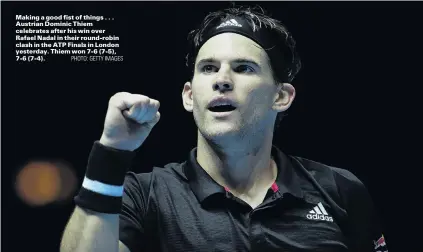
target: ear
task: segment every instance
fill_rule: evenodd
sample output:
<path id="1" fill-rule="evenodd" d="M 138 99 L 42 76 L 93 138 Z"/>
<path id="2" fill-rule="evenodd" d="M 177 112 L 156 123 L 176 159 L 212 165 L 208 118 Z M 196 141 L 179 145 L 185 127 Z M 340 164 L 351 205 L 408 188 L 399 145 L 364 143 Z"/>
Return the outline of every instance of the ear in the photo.
<path id="1" fill-rule="evenodd" d="M 282 112 L 287 110 L 291 105 L 295 97 L 296 93 L 295 88 L 289 83 L 278 83 L 277 88 L 277 93 L 276 93 L 273 105 L 273 109 L 278 112 Z"/>
<path id="2" fill-rule="evenodd" d="M 191 82 L 186 82 L 184 85 L 183 89 L 182 94 L 183 105 L 186 111 L 191 112 L 193 111 L 193 106 L 192 91 Z"/>

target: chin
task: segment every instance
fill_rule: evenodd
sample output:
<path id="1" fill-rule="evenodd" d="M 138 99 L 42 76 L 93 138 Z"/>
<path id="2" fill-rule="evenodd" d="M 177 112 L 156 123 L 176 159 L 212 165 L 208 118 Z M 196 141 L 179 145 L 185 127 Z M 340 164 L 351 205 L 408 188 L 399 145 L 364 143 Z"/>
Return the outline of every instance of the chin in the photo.
<path id="1" fill-rule="evenodd" d="M 228 125 L 222 124 L 216 124 L 212 125 L 206 126 L 201 129 L 199 129 L 204 138 L 211 140 L 217 140 L 222 139 L 220 140 L 227 139 L 231 139 L 240 137 L 242 134 L 242 130 L 232 125 L 226 124 Z"/>

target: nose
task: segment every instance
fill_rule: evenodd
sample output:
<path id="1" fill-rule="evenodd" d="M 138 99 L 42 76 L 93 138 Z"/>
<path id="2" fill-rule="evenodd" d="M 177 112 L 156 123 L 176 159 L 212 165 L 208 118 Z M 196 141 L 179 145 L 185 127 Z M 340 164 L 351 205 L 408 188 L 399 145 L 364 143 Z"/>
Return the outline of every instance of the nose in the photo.
<path id="1" fill-rule="evenodd" d="M 222 67 L 219 72 L 215 83 L 213 85 L 213 91 L 217 91 L 222 92 L 229 91 L 233 90 L 233 83 L 230 79 L 230 75 L 229 71 L 224 71 L 223 67 Z"/>
<path id="2" fill-rule="evenodd" d="M 222 92 L 229 91 L 233 90 L 233 84 L 229 82 L 218 82 L 213 85 L 213 91 L 218 91 Z"/>

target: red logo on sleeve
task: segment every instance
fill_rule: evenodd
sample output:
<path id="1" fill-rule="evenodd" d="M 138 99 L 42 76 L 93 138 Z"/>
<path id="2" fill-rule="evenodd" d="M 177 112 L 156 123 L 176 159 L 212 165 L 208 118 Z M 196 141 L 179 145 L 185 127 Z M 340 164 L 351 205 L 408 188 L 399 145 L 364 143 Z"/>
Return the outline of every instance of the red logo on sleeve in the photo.
<path id="1" fill-rule="evenodd" d="M 389 252 L 386 249 L 386 244 L 385 239 L 383 235 L 382 233 L 382 235 L 378 240 L 374 241 L 373 240 L 374 244 L 375 247 L 374 248 L 376 252 Z M 379 249 L 384 249 L 383 251 Z"/>

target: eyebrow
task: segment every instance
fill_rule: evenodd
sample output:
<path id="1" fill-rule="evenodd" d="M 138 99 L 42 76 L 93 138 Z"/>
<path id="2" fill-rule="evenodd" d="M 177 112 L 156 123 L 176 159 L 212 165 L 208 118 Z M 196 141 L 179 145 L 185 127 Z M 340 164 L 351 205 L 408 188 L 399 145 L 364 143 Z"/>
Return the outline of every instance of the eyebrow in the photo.
<path id="1" fill-rule="evenodd" d="M 245 63 L 254 65 L 260 68 L 260 65 L 255 61 L 251 59 L 245 58 L 237 58 L 233 60 L 232 61 L 232 62 L 240 64 L 241 63 Z M 218 62 L 218 60 L 217 59 L 213 57 L 208 57 L 210 58 L 206 58 L 199 60 L 198 65 L 208 63 Z"/>

